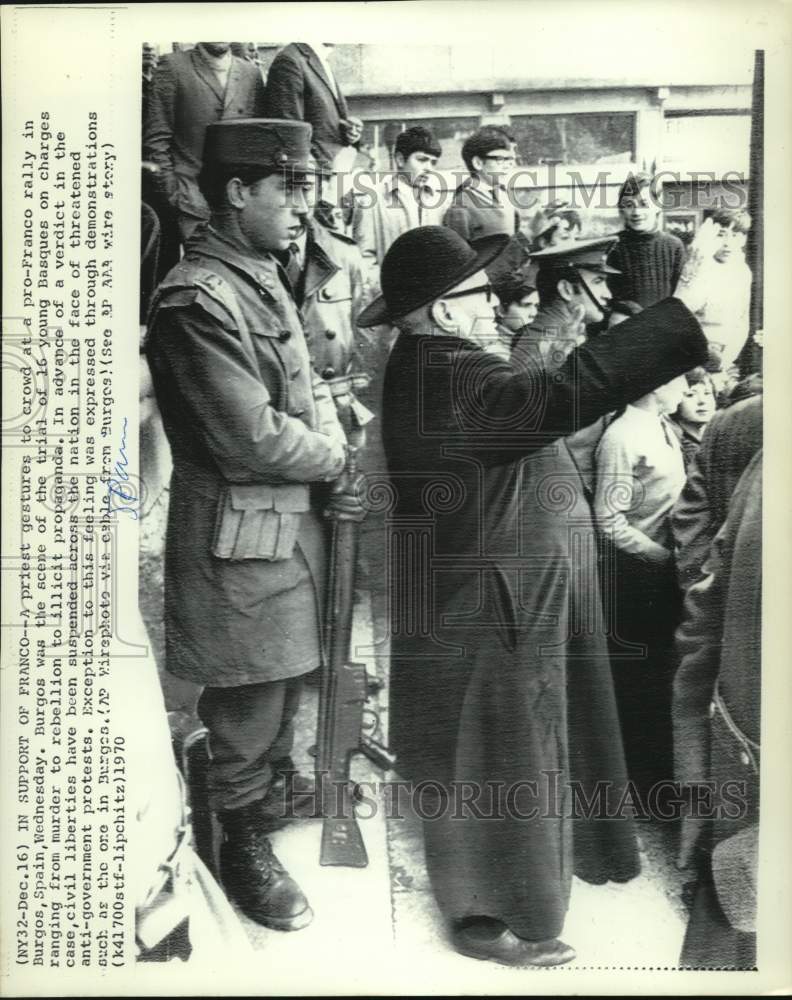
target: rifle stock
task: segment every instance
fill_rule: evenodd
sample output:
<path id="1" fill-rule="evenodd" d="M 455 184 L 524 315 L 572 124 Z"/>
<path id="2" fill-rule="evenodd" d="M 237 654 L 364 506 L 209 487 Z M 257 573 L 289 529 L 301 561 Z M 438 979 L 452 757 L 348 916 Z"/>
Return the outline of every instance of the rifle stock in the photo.
<path id="1" fill-rule="evenodd" d="M 393 758 L 384 747 L 361 734 L 363 711 L 368 693 L 366 670 L 363 664 L 350 662 L 355 576 L 360 525 L 366 514 L 358 495 L 359 477 L 356 467 L 356 454 L 362 438 L 362 426 L 370 418 L 351 396 L 352 375 L 345 384 L 339 386 L 353 401 L 348 410 L 352 428 L 348 432 L 349 444 L 346 468 L 334 487 L 326 514 L 332 525 L 325 632 L 326 653 L 320 689 L 317 760 L 317 785 L 321 793 L 323 819 L 320 864 L 365 867 L 369 861 L 355 815 L 349 777 L 351 756 L 360 751 L 379 766 L 393 766 Z"/>

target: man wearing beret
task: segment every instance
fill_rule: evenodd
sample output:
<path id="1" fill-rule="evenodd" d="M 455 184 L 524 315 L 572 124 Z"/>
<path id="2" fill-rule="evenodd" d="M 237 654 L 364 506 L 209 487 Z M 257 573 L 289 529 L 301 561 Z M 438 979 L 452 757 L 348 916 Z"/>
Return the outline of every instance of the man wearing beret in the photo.
<path id="1" fill-rule="evenodd" d="M 152 308 L 147 349 L 154 383 L 173 457 L 165 571 L 165 613 L 167 668 L 177 676 L 205 685 L 197 709 L 210 734 L 209 798 L 224 830 L 219 869 L 226 889 L 247 915 L 265 926 L 286 930 L 302 928 L 313 917 L 306 898 L 273 854 L 266 834 L 282 823 L 285 788 L 300 792 L 290 753 L 303 676 L 319 666 L 325 559 L 323 526 L 312 503 L 311 484 L 334 480 L 344 467 L 345 441 L 327 386 L 312 370 L 302 324 L 284 270 L 273 255 L 285 251 L 305 225 L 313 168 L 309 165 L 310 126 L 305 123 L 251 119 L 215 123 L 207 129 L 201 185 L 213 214 L 188 243 L 184 257 L 159 287 Z"/>
<path id="2" fill-rule="evenodd" d="M 689 369 L 706 357 L 706 341 L 695 318 L 681 301 L 670 299 L 574 351 L 552 374 L 537 368 L 515 368 L 489 348 L 498 339 L 486 270 L 499 246 L 475 250 L 447 227 L 422 227 L 397 238 L 382 264 L 382 296 L 361 313 L 360 326 L 392 322 L 400 328 L 385 374 L 383 435 L 393 496 L 391 516 L 392 642 L 389 739 L 404 778 L 436 793 L 436 801 L 423 810 L 427 866 L 433 889 L 460 953 L 513 966 L 553 966 L 572 960 L 575 952 L 560 940 L 574 869 L 593 880 L 632 877 L 638 864 L 634 843 L 612 858 L 612 823 L 600 832 L 595 821 L 575 820 L 574 862 L 568 786 L 570 741 L 597 749 L 613 732 L 598 733 L 599 709 L 587 734 L 567 736 L 565 655 L 555 644 L 568 638 L 562 592 L 547 559 L 526 557 L 526 535 L 545 530 L 524 520 L 520 470 L 536 451 Z M 544 483 L 546 511 L 564 514 L 564 482 Z M 547 643 L 529 643 L 543 623 Z"/>

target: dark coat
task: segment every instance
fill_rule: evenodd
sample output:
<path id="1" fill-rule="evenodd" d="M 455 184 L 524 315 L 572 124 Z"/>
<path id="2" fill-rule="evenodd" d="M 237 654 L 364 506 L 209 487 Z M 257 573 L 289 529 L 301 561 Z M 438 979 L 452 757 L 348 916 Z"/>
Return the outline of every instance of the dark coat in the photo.
<path id="1" fill-rule="evenodd" d="M 608 659 L 600 637 L 595 651 L 573 622 L 590 621 L 565 569 L 578 524 L 589 543 L 592 518 L 583 505 L 580 477 L 565 446 L 551 441 L 591 423 L 689 368 L 707 353 L 698 323 L 681 303 L 670 299 L 575 352 L 552 377 L 539 369 L 517 371 L 503 360 L 457 338 L 400 335 L 389 358 L 385 378 L 383 435 L 394 497 L 391 519 L 394 588 L 389 735 L 403 776 L 414 781 L 515 783 L 537 779 L 537 790 L 524 790 L 515 808 L 522 813 L 537 804 L 547 818 L 490 822 L 448 818 L 425 824 L 428 870 L 441 908 L 449 919 L 484 914 L 506 921 L 515 933 L 534 940 L 557 936 L 567 907 L 572 868 L 570 822 L 550 815 L 569 803 L 568 779 L 574 776 L 589 789 L 592 779 L 624 778 L 612 693 L 606 683 Z M 637 871 L 631 831 L 580 823 L 578 870 L 595 881 L 629 877 Z M 551 771 L 561 776 L 558 795 L 546 777 Z M 596 588 L 596 562 L 587 571 Z"/>
<path id="2" fill-rule="evenodd" d="M 761 395 L 744 400 L 716 413 L 705 431 L 698 451 L 690 465 L 685 486 L 672 512 L 672 526 L 676 551 L 676 563 L 680 584 L 685 590 L 700 577 L 702 565 L 709 552 L 710 545 L 725 519 L 734 489 L 749 462 L 762 446 L 763 401 Z"/>
<path id="3" fill-rule="evenodd" d="M 201 219 L 209 218 L 208 207 L 198 187 L 197 178 L 201 168 L 206 127 L 217 120 L 232 118 L 263 117 L 264 87 L 257 67 L 237 57 L 232 57 L 225 91 L 198 47 L 186 52 L 175 52 L 161 58 L 154 75 L 149 100 L 148 113 L 143 122 L 144 159 L 151 160 L 159 169 L 154 179 L 160 196 L 178 210 Z"/>
<path id="4" fill-rule="evenodd" d="M 332 161 L 344 144 L 340 121 L 348 117 L 347 103 L 342 93 L 336 94 L 318 57 L 311 47 L 304 43 L 291 43 L 281 50 L 275 58 L 268 72 L 265 96 L 265 117 L 308 122 L 312 127 L 312 150 L 322 159 Z"/>
<path id="5" fill-rule="evenodd" d="M 686 784 L 714 781 L 716 806 L 729 805 L 710 823 L 709 838 L 713 858 L 703 874 L 685 940 L 680 964 L 697 968 L 728 966 L 751 968 L 755 965 L 755 926 L 760 764 L 762 546 L 762 452 L 755 454 L 736 487 L 726 518 L 711 547 L 701 578 L 689 589 L 685 606 L 685 620 L 677 635 L 680 663 L 674 687 L 674 730 L 677 779 Z"/>
<path id="6" fill-rule="evenodd" d="M 272 258 L 253 258 L 203 226 L 182 260 L 158 289 L 152 309 L 147 350 L 152 376 L 173 458 L 165 566 L 165 617 L 168 669 L 179 677 L 211 686 L 235 686 L 290 677 L 312 670 L 320 661 L 320 617 L 324 602 L 325 536 L 309 487 L 337 471 L 341 431 L 327 386 L 313 375 L 299 315 Z"/>

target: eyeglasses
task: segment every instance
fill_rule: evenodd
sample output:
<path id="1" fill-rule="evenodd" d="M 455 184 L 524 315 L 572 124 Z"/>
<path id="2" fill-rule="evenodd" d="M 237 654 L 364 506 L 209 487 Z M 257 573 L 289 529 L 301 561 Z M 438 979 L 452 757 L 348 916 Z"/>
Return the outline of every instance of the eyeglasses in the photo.
<path id="1" fill-rule="evenodd" d="M 491 302 L 494 290 L 492 285 L 488 283 L 487 284 L 464 290 L 446 293 L 437 297 L 443 299 L 459 298 L 477 294 L 485 294 L 488 305 Z"/>
<path id="2" fill-rule="evenodd" d="M 491 155 L 486 155 L 483 159 L 488 160 L 495 162 L 499 164 L 512 164 L 516 162 L 516 158 L 513 156 Z"/>

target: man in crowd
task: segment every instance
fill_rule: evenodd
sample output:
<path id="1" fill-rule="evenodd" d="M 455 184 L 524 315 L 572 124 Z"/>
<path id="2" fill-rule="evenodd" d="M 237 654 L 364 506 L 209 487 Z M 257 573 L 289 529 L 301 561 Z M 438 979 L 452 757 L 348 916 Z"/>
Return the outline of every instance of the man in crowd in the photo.
<path id="1" fill-rule="evenodd" d="M 614 298 L 635 301 L 644 308 L 674 294 L 685 260 L 685 249 L 681 240 L 672 234 L 664 232 L 658 226 L 660 193 L 656 180 L 644 172 L 627 177 L 618 193 L 618 208 L 624 227 L 608 261 L 619 273 L 612 275 L 609 282 Z"/>
<path id="2" fill-rule="evenodd" d="M 605 258 L 616 240 L 611 237 L 562 244 L 533 254 L 530 261 L 539 267 L 536 280 L 540 303 L 539 311 L 525 329 L 515 345 L 515 353 L 522 356 L 528 351 L 545 362 L 551 361 L 555 352 L 565 353 L 585 339 L 587 326 L 600 323 L 606 314 L 611 297 L 607 279 L 615 275 L 615 270 Z"/>
<path id="3" fill-rule="evenodd" d="M 167 670 L 204 687 L 196 708 L 209 733 L 208 799 L 223 828 L 219 870 L 226 890 L 248 916 L 266 926 L 287 931 L 305 926 L 313 916 L 307 900 L 274 855 L 266 834 L 283 823 L 285 795 L 300 792 L 290 753 L 303 676 L 320 665 L 326 538 L 318 512 L 312 507 L 311 484 L 333 481 L 345 465 L 345 441 L 327 385 L 312 371 L 304 331 L 288 278 L 273 254 L 285 252 L 305 227 L 314 170 L 309 161 L 311 127 L 305 123 L 246 120 L 214 123 L 207 128 L 200 184 L 212 212 L 210 226 L 200 228 L 181 261 L 159 288 L 153 304 L 147 349 L 154 383 L 173 457 L 165 568 L 165 615 Z"/>
<path id="4" fill-rule="evenodd" d="M 357 156 L 355 148 L 362 135 L 362 123 L 358 118 L 350 117 L 346 101 L 329 61 L 332 44 L 316 42 L 299 42 L 286 45 L 274 59 L 267 76 L 265 104 L 265 115 L 271 118 L 304 121 L 312 126 L 312 152 L 318 161 L 332 163 L 338 172 L 349 172 Z"/>
<path id="5" fill-rule="evenodd" d="M 440 807 L 424 825 L 428 871 L 437 900 L 450 924 L 456 948 L 466 955 L 510 965 L 559 965 L 575 956 L 558 938 L 568 903 L 572 872 L 570 820 L 563 818 L 558 797 L 541 777 L 553 770 L 567 776 L 566 679 L 552 652 L 539 655 L 527 670 L 522 632 L 529 620 L 555 621 L 552 593 L 525 604 L 522 584 L 544 577 L 536 567 L 524 568 L 519 540 L 531 526 L 520 524 L 519 459 L 686 371 L 706 358 L 706 342 L 694 317 L 681 302 L 667 302 L 574 352 L 551 376 L 514 369 L 486 347 L 497 337 L 486 272 L 499 247 L 476 250 L 446 227 L 420 227 L 397 238 L 383 261 L 380 296 L 358 318 L 361 326 L 395 322 L 401 330 L 387 365 L 383 408 L 385 447 L 395 500 L 392 546 L 394 565 L 390 738 L 403 778 L 432 783 Z M 607 833 L 580 834 L 585 846 L 604 841 L 594 860 L 580 862 L 585 875 L 629 878 L 637 856 L 612 858 L 607 839 L 618 830 L 606 823 Z M 577 751 L 587 759 L 587 742 L 612 739 L 594 723 Z M 458 789 L 485 793 L 466 813 Z M 513 798 L 499 799 L 498 789 L 513 789 Z M 539 780 L 531 789 L 526 773 Z"/>
<path id="6" fill-rule="evenodd" d="M 498 232 L 511 237 L 518 232 L 520 225 L 519 215 L 510 199 L 506 184 L 516 162 L 513 137 L 502 127 L 484 126 L 472 134 L 463 144 L 462 156 L 470 175 L 455 191 L 452 202 L 443 219 L 443 224 L 451 228 L 469 242 Z"/>
<path id="7" fill-rule="evenodd" d="M 205 130 L 210 123 L 221 120 L 263 116 L 264 88 L 260 73 L 254 65 L 231 54 L 229 42 L 202 42 L 189 51 L 171 53 L 161 59 L 154 75 L 148 114 L 143 124 L 144 158 L 155 166 L 153 182 L 159 196 L 159 203 L 155 206 L 164 226 L 169 213 L 174 213 L 183 244 L 197 225 L 209 218 L 209 209 L 197 182 L 201 169 Z"/>
<path id="8" fill-rule="evenodd" d="M 353 234 L 363 253 L 372 257 L 380 264 L 391 245 L 400 234 L 421 225 L 439 224 L 441 217 L 439 201 L 442 195 L 429 184 L 429 172 L 434 169 L 441 155 L 441 148 L 433 132 L 424 126 L 413 126 L 398 134 L 394 148 L 395 172 L 386 176 L 375 189 L 356 201 L 353 217 Z"/>

